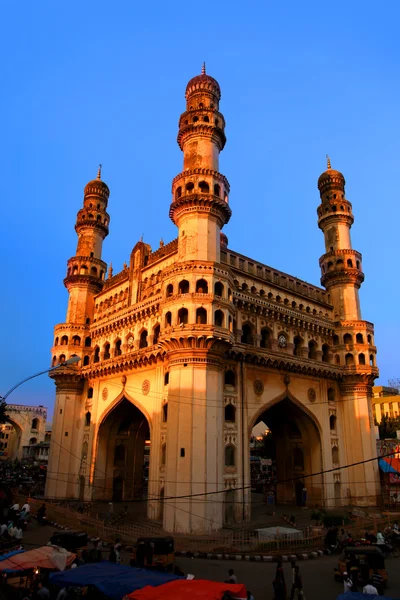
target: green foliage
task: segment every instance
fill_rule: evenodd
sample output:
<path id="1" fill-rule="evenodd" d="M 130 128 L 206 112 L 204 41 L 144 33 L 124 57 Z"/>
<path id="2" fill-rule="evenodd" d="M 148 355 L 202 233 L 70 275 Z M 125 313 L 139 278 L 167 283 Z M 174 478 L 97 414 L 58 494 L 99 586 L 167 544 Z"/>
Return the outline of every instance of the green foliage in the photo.
<path id="1" fill-rule="evenodd" d="M 400 430 L 400 417 L 391 417 L 384 415 L 379 425 L 379 435 L 380 439 L 388 439 L 397 437 L 397 430 Z"/>
<path id="2" fill-rule="evenodd" d="M 0 400 L 0 424 L 3 424 L 7 422 L 6 408 L 7 406 L 6 402 L 4 400 Z"/>

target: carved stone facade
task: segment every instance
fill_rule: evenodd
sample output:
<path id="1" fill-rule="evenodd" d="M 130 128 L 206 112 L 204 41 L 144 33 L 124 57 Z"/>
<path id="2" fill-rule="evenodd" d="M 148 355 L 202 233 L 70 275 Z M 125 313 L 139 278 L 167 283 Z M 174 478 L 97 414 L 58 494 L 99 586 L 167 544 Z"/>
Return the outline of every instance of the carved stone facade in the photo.
<path id="1" fill-rule="evenodd" d="M 22 449 L 44 442 L 46 437 L 46 427 L 47 409 L 43 406 L 32 406 L 11 404 L 7 404 L 7 408 L 6 413 L 8 418 L 6 424 L 0 424 L 0 460 L 12 460 L 24 458 Z"/>
<path id="2" fill-rule="evenodd" d="M 76 257 L 70 258 L 65 283 L 70 295 L 66 322 L 56 326 L 51 360 L 54 365 L 78 354 L 81 363 L 51 373 L 57 387 L 49 471 L 61 474 L 47 481 L 47 497 L 129 500 L 140 496 L 146 444 L 151 441 L 148 481 L 148 517 L 163 520 L 165 530 L 204 533 L 221 528 L 225 522 L 251 518 L 249 439 L 253 426 L 262 418 L 274 433 L 277 451 L 277 501 L 290 504 L 298 501 L 299 491 L 306 486 L 310 502 L 331 506 L 355 503 L 374 506 L 378 493 L 377 465 L 373 461 L 340 471 L 342 465 L 367 460 L 377 455 L 371 427 L 371 397 L 373 381 L 377 376 L 373 325 L 361 319 L 358 291 L 363 279 L 360 254 L 352 249 L 349 232 L 354 219 L 350 202 L 344 196 L 344 176 L 330 167 L 319 178 L 318 224 L 324 233 L 326 252 L 320 260 L 323 290 L 231 250 L 221 229 L 230 219 L 229 182 L 219 171 L 219 154 L 225 144 L 225 119 L 219 111 L 220 91 L 218 83 L 204 72 L 190 81 L 186 89 L 187 106 L 179 121 L 178 143 L 184 154 L 184 170 L 173 179 L 169 216 L 178 227 L 178 238 L 154 251 L 143 240 L 137 243 L 122 271 L 105 279 L 106 266 L 101 259 L 102 242 L 108 231 L 109 216 L 106 211 L 110 191 L 99 175 L 85 187 L 84 208 L 79 211 L 76 227 L 79 239 Z"/>

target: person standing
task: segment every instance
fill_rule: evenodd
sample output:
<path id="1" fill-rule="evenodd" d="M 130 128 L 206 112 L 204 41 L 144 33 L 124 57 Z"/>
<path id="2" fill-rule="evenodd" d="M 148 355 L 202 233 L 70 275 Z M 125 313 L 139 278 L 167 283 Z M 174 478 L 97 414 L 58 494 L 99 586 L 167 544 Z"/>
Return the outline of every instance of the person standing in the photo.
<path id="1" fill-rule="evenodd" d="M 233 584 L 237 584 L 237 578 L 235 574 L 233 569 L 229 569 L 228 574 L 229 576 L 227 581 L 225 582 L 228 583 Z"/>
<path id="2" fill-rule="evenodd" d="M 384 584 L 384 579 L 382 575 L 380 574 L 378 569 L 374 569 L 372 576 L 372 585 L 377 589 L 379 594 L 383 596 Z"/>
<path id="3" fill-rule="evenodd" d="M 346 571 L 343 574 L 344 579 L 343 580 L 344 589 L 344 593 L 351 591 L 352 591 L 353 583 L 352 579 L 351 578 Z"/>
<path id="4" fill-rule="evenodd" d="M 293 600 L 294 598 L 295 586 L 294 588 L 295 580 L 295 572 L 296 562 L 293 560 L 292 562 L 291 560 L 292 578 L 292 584 L 291 591 L 290 600 Z"/>

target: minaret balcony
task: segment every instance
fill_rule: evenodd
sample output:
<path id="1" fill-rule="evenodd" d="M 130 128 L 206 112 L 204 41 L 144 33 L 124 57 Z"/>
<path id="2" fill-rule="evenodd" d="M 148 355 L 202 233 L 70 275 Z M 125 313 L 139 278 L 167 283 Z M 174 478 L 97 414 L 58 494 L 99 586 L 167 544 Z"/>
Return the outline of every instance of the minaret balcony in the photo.
<path id="1" fill-rule="evenodd" d="M 175 199 L 170 206 L 170 210 L 169 215 L 172 221 L 177 225 L 177 221 L 182 214 L 189 212 L 192 214 L 197 211 L 201 212 L 202 214 L 209 213 L 215 217 L 218 216 L 220 221 L 220 227 L 229 222 L 232 212 L 227 201 L 215 195 L 208 192 L 203 193 L 189 193 Z"/>

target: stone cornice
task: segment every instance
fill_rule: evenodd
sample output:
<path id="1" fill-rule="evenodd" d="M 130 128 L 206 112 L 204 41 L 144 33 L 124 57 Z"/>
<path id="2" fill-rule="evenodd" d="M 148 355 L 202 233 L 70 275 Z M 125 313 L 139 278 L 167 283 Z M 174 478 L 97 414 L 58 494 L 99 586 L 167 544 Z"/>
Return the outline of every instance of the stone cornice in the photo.
<path id="1" fill-rule="evenodd" d="M 353 285 L 358 289 L 361 285 L 365 278 L 364 273 L 357 269 L 349 267 L 343 267 L 339 269 L 336 267 L 329 271 L 323 274 L 321 278 L 321 284 L 325 286 L 328 289 L 334 285 L 344 285 L 349 284 Z"/>
<path id="2" fill-rule="evenodd" d="M 206 261 L 180 261 L 174 263 L 163 270 L 163 281 L 166 282 L 168 278 L 178 275 L 187 276 L 185 275 L 195 274 L 200 277 L 203 275 L 213 275 L 225 277 L 233 283 L 232 273 L 227 265 L 219 263 Z"/>
<path id="3" fill-rule="evenodd" d="M 65 287 L 69 290 L 70 287 L 86 287 L 92 290 L 96 295 L 103 289 L 104 281 L 95 276 L 79 274 L 69 275 L 63 280 Z"/>
<path id="4" fill-rule="evenodd" d="M 343 256 L 349 256 L 354 257 L 360 261 L 362 260 L 362 254 L 359 252 L 353 249 L 339 249 L 331 251 L 330 251 L 321 256 L 319 260 L 320 267 L 321 266 L 323 262 L 329 258 L 339 258 Z"/>
<path id="5" fill-rule="evenodd" d="M 353 224 L 354 220 L 352 213 L 337 212 L 333 212 L 329 213 L 324 213 L 318 220 L 318 225 L 321 230 L 328 226 L 339 222 L 348 224 L 349 228 Z"/>
<path id="6" fill-rule="evenodd" d="M 197 137 L 208 138 L 216 143 L 220 152 L 222 151 L 226 142 L 226 137 L 223 129 L 211 123 L 207 123 L 199 120 L 193 123 L 189 123 L 180 128 L 178 133 L 177 140 L 179 147 L 183 151 L 185 142 L 192 137 Z"/>
<path id="7" fill-rule="evenodd" d="M 129 280 L 129 269 L 126 267 L 120 272 L 113 276 L 108 278 L 105 282 L 104 284 L 103 291 L 109 290 L 111 288 L 124 282 Z"/>
<path id="8" fill-rule="evenodd" d="M 195 193 L 191 194 L 186 194 L 175 200 L 171 203 L 170 208 L 169 215 L 172 221 L 177 225 L 177 220 L 182 213 L 189 212 L 209 213 L 219 220 L 221 227 L 229 222 L 232 212 L 229 206 L 229 204 L 219 197 L 209 193 Z"/>
<path id="9" fill-rule="evenodd" d="M 210 176 L 217 180 L 218 180 L 224 184 L 225 190 L 229 193 L 230 189 L 230 185 L 228 179 L 224 175 L 217 171 L 211 169 L 201 168 L 197 168 L 193 169 L 188 169 L 176 175 L 172 181 L 172 190 L 175 185 L 179 180 L 196 175 L 205 175 Z"/>

